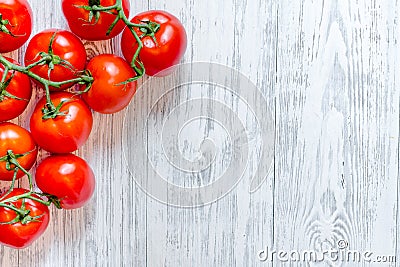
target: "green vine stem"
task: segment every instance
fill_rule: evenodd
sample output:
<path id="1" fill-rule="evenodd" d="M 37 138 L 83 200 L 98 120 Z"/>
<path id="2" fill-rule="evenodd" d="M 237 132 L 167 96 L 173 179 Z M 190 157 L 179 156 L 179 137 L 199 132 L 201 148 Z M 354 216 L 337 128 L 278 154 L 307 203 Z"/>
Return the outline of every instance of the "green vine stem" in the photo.
<path id="1" fill-rule="evenodd" d="M 73 84 L 77 83 L 86 85 L 87 90 L 78 93 L 84 93 L 90 89 L 94 80 L 89 72 L 84 72 L 78 77 L 73 79 L 60 82 L 56 82 L 43 78 L 36 74 L 30 71 L 33 67 L 44 64 L 49 64 L 49 72 L 51 71 L 53 64 L 60 64 L 68 68 L 72 67 L 69 62 L 61 60 L 52 53 L 52 46 L 55 36 L 53 36 L 47 52 L 43 51 L 38 56 L 38 60 L 24 67 L 12 63 L 0 54 L 0 63 L 4 65 L 4 73 L 1 79 L 0 86 L 0 91 L 1 95 L 12 98 L 17 98 L 6 91 L 7 84 L 6 77 L 10 71 L 23 73 L 42 84 L 45 89 L 46 97 L 46 104 L 43 110 L 43 119 L 48 119 L 66 115 L 60 111 L 62 105 L 55 106 L 52 102 L 50 96 L 50 87 L 59 88 L 65 84 Z M 89 18 L 90 22 L 94 19 L 96 24 L 99 18 L 99 12 L 111 13 L 116 15 L 115 19 L 109 28 L 106 34 L 109 35 L 119 21 L 123 21 L 132 33 L 138 45 L 130 65 L 135 70 L 136 76 L 129 79 L 122 84 L 124 84 L 139 80 L 145 73 L 145 68 L 139 57 L 141 51 L 143 47 L 143 43 L 141 39 L 145 36 L 151 36 L 157 45 L 155 34 L 159 29 L 160 25 L 154 22 L 146 21 L 139 24 L 132 23 L 124 13 L 122 0 L 116 0 L 115 4 L 111 6 L 101 6 L 99 0 L 89 0 L 88 6 L 76 6 L 90 12 Z M 136 33 L 135 28 L 139 28 L 143 34 L 140 36 Z M 2 19 L 1 23 L 8 23 Z"/>
<path id="2" fill-rule="evenodd" d="M 33 194 L 37 194 L 32 191 L 30 191 L 23 194 L 4 199 L 0 201 L 0 207 L 6 208 L 11 210 L 15 212 L 16 213 L 16 217 L 12 220 L 8 222 L 0 222 L 0 224 L 12 224 L 20 222 L 20 223 L 25 224 L 32 222 L 38 221 L 39 218 L 43 216 L 44 215 L 35 216 L 33 217 L 29 215 L 30 211 L 25 208 L 25 201 L 26 199 L 30 199 L 47 206 L 50 206 L 52 202 L 49 200 L 50 201 L 45 201 L 39 198 L 34 197 Z M 18 202 L 16 201 L 22 200 L 22 204 L 20 208 L 16 207 L 13 203 Z"/>
<path id="3" fill-rule="evenodd" d="M 33 183 L 31 174 L 18 162 L 18 159 L 27 155 L 33 152 L 34 151 L 29 151 L 23 154 L 15 154 L 12 150 L 8 150 L 6 155 L 1 157 L 0 158 L 0 162 L 5 162 L 6 164 L 6 169 L 9 171 L 14 171 L 14 174 L 11 186 L 9 192 L 14 188 L 15 183 L 18 170 L 21 170 L 28 177 L 29 185 L 31 192 L 33 189 Z"/>
<path id="4" fill-rule="evenodd" d="M 143 22 L 140 24 L 132 23 L 124 13 L 122 0 L 116 0 L 116 3 L 114 5 L 105 7 L 100 5 L 100 1 L 96 0 L 90 0 L 88 6 L 76 6 L 90 12 L 89 18 L 89 22 L 93 22 L 91 20 L 95 19 L 94 23 L 97 23 L 98 17 L 99 12 L 113 13 L 111 12 L 116 11 L 116 15 L 115 19 L 109 28 L 106 34 L 109 35 L 119 21 L 123 21 L 129 29 L 134 37 L 138 45 L 138 47 L 133 57 L 131 63 L 131 67 L 136 71 L 136 76 L 123 83 L 128 83 L 140 79 L 145 73 L 145 68 L 139 57 L 141 51 L 143 47 L 143 43 L 141 39 L 145 36 L 151 36 L 157 45 L 157 41 L 155 37 L 155 33 L 160 29 L 160 25 L 155 22 L 149 21 Z M 135 28 L 139 28 L 144 34 L 140 36 L 136 33 Z"/>
<path id="5" fill-rule="evenodd" d="M 0 162 L 5 161 L 8 170 L 14 170 L 14 175 L 10 187 L 7 193 L 3 195 L 2 200 L 0 200 L 0 207 L 7 208 L 16 212 L 16 218 L 9 222 L 0 222 L 0 224 L 12 224 L 18 222 L 25 224 L 37 220 L 41 216 L 31 217 L 29 214 L 29 210 L 25 209 L 24 199 L 30 199 L 48 206 L 53 203 L 57 208 L 61 208 L 59 199 L 55 196 L 44 193 L 38 193 L 33 191 L 33 186 L 32 175 L 19 164 L 18 158 L 25 155 L 14 154 L 10 149 L 6 155 L 0 158 Z M 54 118 L 58 116 L 66 115 L 60 111 L 63 102 L 56 106 L 52 103 L 50 96 L 50 87 L 60 88 L 63 84 L 85 84 L 87 89 L 78 93 L 83 93 L 89 90 L 94 80 L 90 73 L 86 71 L 76 78 L 60 82 L 56 82 L 43 78 L 36 74 L 30 71 L 33 67 L 51 62 L 55 59 L 59 59 L 52 55 L 51 44 L 48 52 L 41 53 L 38 60 L 24 67 L 12 63 L 0 54 L 0 62 L 4 67 L 4 72 L 0 82 L 0 93 L 8 97 L 14 97 L 10 94 L 7 94 L 6 87 L 12 78 L 7 80 L 7 76 L 9 72 L 20 72 L 41 83 L 45 89 L 46 97 L 46 104 L 42 110 L 44 119 Z M 115 14 L 116 18 L 110 26 L 106 34 L 109 35 L 119 21 L 123 21 L 132 33 L 138 45 L 134 55 L 130 64 L 136 73 L 136 76 L 131 78 L 124 82 L 124 84 L 138 80 L 145 74 L 145 68 L 139 56 L 143 46 L 142 38 L 146 36 L 151 36 L 157 45 L 155 34 L 159 29 L 160 25 L 151 21 L 144 21 L 140 24 L 132 23 L 124 13 L 122 0 L 117 0 L 114 5 L 105 7 L 100 5 L 100 0 L 89 0 L 89 6 L 76 6 L 90 12 L 89 17 L 89 22 L 95 19 L 94 23 L 98 22 L 100 12 Z M 28 177 L 30 190 L 26 193 L 8 198 L 5 197 L 14 189 L 17 173 L 20 169 Z M 5 31 L 5 26 L 10 22 L 3 20 L 0 15 L 0 30 L 11 35 L 11 33 Z M 12 203 L 22 199 L 23 203 L 19 209 Z M 34 197 L 33 194 L 46 197 L 47 201 Z M 143 34 L 139 36 L 134 29 L 138 27 Z M 67 67 L 71 65 L 66 61 L 62 63 Z"/>
<path id="6" fill-rule="evenodd" d="M 40 216 L 32 217 L 29 214 L 29 210 L 25 209 L 24 202 L 25 199 L 30 199 L 43 204 L 47 206 L 51 206 L 51 203 L 55 203 L 58 208 L 59 206 L 59 202 L 54 196 L 44 195 L 48 198 L 48 202 L 34 196 L 32 194 L 43 195 L 43 194 L 34 192 L 33 187 L 32 175 L 24 168 L 21 165 L 18 161 L 18 159 L 29 154 L 33 152 L 33 150 L 23 154 L 15 154 L 12 150 L 8 150 L 6 155 L 0 158 L 0 162 L 5 162 L 7 171 L 14 171 L 12 182 L 9 189 L 2 197 L 0 201 L 0 207 L 7 208 L 14 211 L 16 214 L 15 218 L 9 222 L 0 222 L 0 224 L 13 224 L 19 222 L 26 224 L 30 222 L 36 221 Z M 15 187 L 15 182 L 17 178 L 17 174 L 20 169 L 28 178 L 29 184 L 29 192 L 11 197 L 7 198 L 8 195 L 12 192 Z M 14 203 L 22 199 L 23 203 L 19 209 L 12 203 Z"/>
<path id="7" fill-rule="evenodd" d="M 5 19 L 3 19 L 3 15 L 1 13 L 0 16 L 0 32 L 11 35 L 11 36 L 16 37 L 12 32 L 8 30 L 6 26 L 11 24 L 10 23 L 9 20 Z"/>
<path id="8" fill-rule="evenodd" d="M 6 59 L 3 55 L 0 54 L 0 62 L 4 67 L 4 71 L 0 86 L 2 94 L 6 94 L 6 83 L 5 79 L 10 71 L 16 71 L 24 74 L 37 81 L 43 85 L 45 89 L 46 97 L 47 101 L 46 106 L 47 112 L 43 114 L 43 119 L 55 118 L 56 116 L 63 115 L 52 102 L 50 96 L 50 87 L 60 88 L 62 85 L 72 83 L 87 84 L 91 84 L 94 80 L 89 73 L 85 72 L 83 74 L 76 78 L 64 81 L 58 82 L 51 81 L 47 79 L 43 78 L 36 74 L 29 70 L 30 69 L 45 62 L 49 60 L 46 56 L 42 58 L 36 62 L 24 67 L 19 65 L 14 64 Z"/>

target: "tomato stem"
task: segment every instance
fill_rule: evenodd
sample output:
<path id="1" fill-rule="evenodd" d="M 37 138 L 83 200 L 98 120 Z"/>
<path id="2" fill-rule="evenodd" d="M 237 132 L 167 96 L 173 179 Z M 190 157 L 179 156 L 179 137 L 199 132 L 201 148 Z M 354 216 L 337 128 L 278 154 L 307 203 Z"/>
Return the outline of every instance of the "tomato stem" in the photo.
<path id="1" fill-rule="evenodd" d="M 19 209 L 11 205 L 5 204 L 10 202 L 12 202 L 7 200 L 6 202 L 5 200 L 5 203 L 0 202 L 0 207 L 4 207 L 12 210 L 16 212 L 18 217 L 21 214 L 26 214 L 25 210 Z M 9 223 L 1 222 L 1 224 L 7 224 Z"/>
<path id="2" fill-rule="evenodd" d="M 123 21 L 130 30 L 134 37 L 138 45 L 131 62 L 131 67 L 136 71 L 136 76 L 129 79 L 125 82 L 128 83 L 140 79 L 145 73 L 145 68 L 139 57 L 141 51 L 143 47 L 143 43 L 141 39 L 146 36 L 150 36 L 158 46 L 158 43 L 155 37 L 155 33 L 160 29 L 160 24 L 152 21 L 144 21 L 140 24 L 131 22 L 125 14 L 123 7 L 123 0 L 116 0 L 116 4 L 109 6 L 101 6 L 99 0 L 89 0 L 89 6 L 76 6 L 90 12 L 89 19 L 90 23 L 94 15 L 92 14 L 98 14 L 98 12 L 104 12 L 109 13 L 113 10 L 117 12 L 115 19 L 107 31 L 105 35 L 110 35 L 112 31 L 115 27 L 119 21 Z M 139 28 L 144 34 L 140 36 L 136 33 L 135 28 Z M 97 19 L 94 24 L 99 20 Z"/>
<path id="3" fill-rule="evenodd" d="M 6 67 L 3 74 L 0 84 L 0 102 L 4 100 L 5 97 L 29 102 L 29 99 L 26 99 L 18 97 L 8 92 L 6 89 L 11 82 L 15 74 L 15 72 L 13 72 L 10 78 L 6 79 L 7 76 L 9 72 L 9 69 Z"/>
<path id="4" fill-rule="evenodd" d="M 36 148 L 35 149 L 26 153 L 22 154 L 15 154 L 12 150 L 8 150 L 6 155 L 2 157 L 0 157 L 0 162 L 6 162 L 6 169 L 9 171 L 14 170 L 13 182 L 12 183 L 11 189 L 13 189 L 14 184 L 18 170 L 20 170 L 25 174 L 27 175 L 29 182 L 30 190 L 33 190 L 33 183 L 31 174 L 24 168 L 22 166 L 18 161 L 18 157 L 19 158 L 23 157 L 33 152 Z"/>
<path id="5" fill-rule="evenodd" d="M 6 66 L 4 70 L 4 72 L 2 76 L 2 77 L 0 84 L 2 88 L 4 84 L 5 83 L 7 75 L 8 75 L 9 70 L 10 69 Z"/>
<path id="6" fill-rule="evenodd" d="M 17 176 L 17 175 L 19 168 L 17 167 L 15 167 L 13 177 L 10 188 L 9 189 L 7 192 L 7 194 L 6 192 L 3 196 L 4 199 L 8 194 L 10 194 L 13 189 L 14 189 L 15 183 Z"/>
<path id="7" fill-rule="evenodd" d="M 7 34 L 14 37 L 14 36 L 11 31 L 8 30 L 6 26 L 10 24 L 8 19 L 7 21 L 7 19 L 3 20 L 3 16 L 0 12 L 0 32 Z"/>
<path id="8" fill-rule="evenodd" d="M 8 222 L 0 222 L 0 225 L 13 224 L 20 222 L 22 224 L 27 224 L 30 222 L 37 222 L 39 218 L 41 218 L 44 214 L 32 217 L 31 215 L 30 217 L 30 210 L 26 209 L 25 205 L 25 201 L 26 199 L 30 199 L 47 206 L 51 205 L 51 202 L 47 202 L 43 200 L 36 198 L 32 196 L 33 192 L 29 192 L 19 195 L 6 199 L 5 200 L 3 195 L 3 201 L 0 201 L 0 207 L 6 208 L 12 210 L 16 213 L 16 217 L 10 221 Z M 22 203 L 20 208 L 18 208 L 12 203 L 22 199 Z"/>
<path id="9" fill-rule="evenodd" d="M 137 74 L 138 78 L 142 77 L 145 73 L 145 68 L 143 64 L 139 59 L 139 54 L 143 47 L 143 44 L 140 38 L 132 26 L 128 26 L 131 32 L 135 38 L 138 44 L 138 46 L 137 50 L 136 50 L 131 62 L 131 66 L 135 71 Z M 136 65 L 139 64 L 140 68 Z"/>
<path id="10" fill-rule="evenodd" d="M 0 206 L 4 205 L 8 205 L 6 204 L 9 203 L 15 202 L 21 199 L 30 199 L 38 202 L 47 206 L 50 206 L 52 202 L 53 201 L 46 201 L 42 199 L 37 198 L 31 195 L 34 195 L 32 194 L 39 195 L 43 195 L 42 193 L 38 193 L 31 190 L 31 191 L 18 195 L 8 198 L 4 198 L 4 196 L 3 196 L 1 201 L 0 202 Z M 50 198 L 55 196 L 51 195 L 45 194 L 46 197 L 50 199 Z"/>
<path id="11" fill-rule="evenodd" d="M 49 117 L 45 114 L 43 114 L 43 119 L 56 118 L 54 117 L 64 115 L 60 111 L 52 102 L 50 96 L 50 87 L 59 88 L 65 84 L 85 84 L 89 86 L 94 80 L 92 76 L 88 73 L 84 72 L 76 78 L 64 81 L 59 82 L 55 82 L 48 79 L 43 78 L 29 70 L 33 68 L 33 67 L 51 62 L 55 62 L 55 64 L 60 64 L 64 66 L 71 67 L 70 63 L 66 61 L 62 60 L 57 56 L 52 54 L 52 50 L 49 46 L 49 52 L 47 53 L 43 52 L 40 54 L 41 58 L 37 61 L 29 65 L 24 67 L 19 65 L 14 64 L 6 59 L 3 55 L 0 54 L 0 62 L 4 67 L 5 70 L 0 85 L 4 85 L 7 74 L 10 71 L 16 71 L 24 74 L 37 81 L 43 85 L 45 89 L 46 97 L 46 102 L 45 109 L 50 110 L 53 115 Z M 0 87 L 1 89 L 5 89 L 5 85 L 4 88 Z M 51 69 L 49 65 L 49 70 Z"/>
<path id="12" fill-rule="evenodd" d="M 28 154 L 34 152 L 32 151 L 22 154 L 15 154 L 10 150 L 8 150 L 6 155 L 0 158 L 0 161 L 6 161 L 6 170 L 14 170 L 13 178 L 9 189 L 2 197 L 0 201 L 0 207 L 6 208 L 12 210 L 16 213 L 16 217 L 8 222 L 0 222 L 0 224 L 12 224 L 20 222 L 23 224 L 36 221 L 43 215 L 33 217 L 29 215 L 30 211 L 25 208 L 25 200 L 28 199 L 35 201 L 44 205 L 49 206 L 53 203 L 57 208 L 61 208 L 60 201 L 58 198 L 52 195 L 34 192 L 33 188 L 32 177 L 19 163 L 18 158 L 22 157 Z M 8 195 L 13 191 L 17 177 L 17 174 L 19 170 L 23 171 L 27 176 L 29 180 L 30 188 L 28 192 L 18 195 L 7 198 Z M 19 201 L 17 200 L 22 200 L 22 204 L 20 208 L 17 208 L 13 203 Z M 44 196 L 48 199 L 46 201 L 40 198 L 34 196 L 34 194 Z"/>

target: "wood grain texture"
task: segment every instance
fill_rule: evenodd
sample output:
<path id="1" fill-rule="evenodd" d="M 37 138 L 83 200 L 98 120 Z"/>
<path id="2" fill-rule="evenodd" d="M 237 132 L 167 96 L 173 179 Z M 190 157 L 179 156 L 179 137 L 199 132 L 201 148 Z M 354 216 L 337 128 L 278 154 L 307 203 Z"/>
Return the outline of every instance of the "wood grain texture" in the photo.
<path id="1" fill-rule="evenodd" d="M 400 253 L 399 213 L 399 142 L 400 88 L 397 76 L 400 70 L 397 63 L 400 59 L 398 15 L 399 5 L 397 1 L 367 1 L 335 0 L 313 1 L 244 0 L 198 1 L 149 0 L 132 2 L 132 13 L 153 9 L 164 9 L 176 15 L 184 24 L 188 34 L 189 46 L 183 62 L 202 61 L 221 63 L 239 70 L 257 85 L 275 110 L 276 128 L 275 162 L 273 175 L 254 193 L 248 193 L 252 164 L 258 160 L 257 151 L 251 153 L 249 160 L 251 166 L 235 189 L 222 199 L 204 207 L 185 209 L 168 206 L 149 197 L 136 185 L 123 160 L 122 131 L 125 113 L 106 116 L 95 114 L 95 125 L 89 141 L 77 154 L 85 158 L 93 168 L 97 179 L 96 195 L 84 209 L 73 211 L 52 210 L 52 221 L 44 236 L 29 248 L 19 251 L 0 246 L 0 266 L 259 266 L 285 266 L 282 262 L 260 262 L 257 253 L 266 247 L 277 250 L 312 249 L 319 251 L 336 246 L 339 240 L 346 240 L 352 250 L 369 250 L 382 255 L 394 255 Z M 67 28 L 61 10 L 61 1 L 29 0 L 34 10 L 34 34 L 46 28 Z M 90 57 L 103 53 L 120 53 L 119 36 L 115 40 L 100 42 L 84 42 Z M 40 95 L 40 91 L 34 97 L 25 113 L 14 122 L 28 128 L 28 117 Z M 166 111 L 180 101 L 189 100 L 196 92 L 175 96 L 164 103 Z M 223 169 L 222 163 L 213 167 L 209 176 L 191 177 L 196 181 L 204 184 Z M 193 131 L 189 136 L 215 131 L 214 125 L 205 124 Z M 356 266 L 354 263 L 326 262 L 319 266 Z M 24 48 L 9 54 L 22 62 Z M 151 88 L 144 87 L 149 93 L 142 101 L 154 101 Z M 160 137 L 150 131 L 146 141 L 150 143 Z M 188 183 L 171 171 L 174 183 Z M 285 263 L 290 266 L 309 266 L 303 263 Z M 246 124 L 252 126 L 253 121 L 246 116 Z M 163 164 L 157 155 L 153 155 L 159 165 Z M 358 266 L 376 266 L 362 262 Z M 211 92 L 209 97 L 217 97 L 217 93 Z M 238 103 L 230 103 L 233 111 Z M 184 153 L 194 152 L 188 148 Z"/>
<path id="2" fill-rule="evenodd" d="M 396 247 L 397 186 L 398 174 L 399 91 L 396 75 L 399 70 L 395 60 L 398 55 L 397 46 L 397 2 L 378 3 L 374 1 L 302 1 L 297 3 L 282 1 L 279 10 L 278 55 L 278 87 L 282 92 L 278 95 L 279 129 L 276 182 L 275 201 L 275 245 L 280 248 L 319 249 L 334 247 L 341 240 L 348 242 L 350 248 L 363 251 L 367 250 L 394 256 Z M 356 265 L 363 266 L 369 265 L 363 262 Z M 353 262 L 343 266 L 354 266 Z"/>

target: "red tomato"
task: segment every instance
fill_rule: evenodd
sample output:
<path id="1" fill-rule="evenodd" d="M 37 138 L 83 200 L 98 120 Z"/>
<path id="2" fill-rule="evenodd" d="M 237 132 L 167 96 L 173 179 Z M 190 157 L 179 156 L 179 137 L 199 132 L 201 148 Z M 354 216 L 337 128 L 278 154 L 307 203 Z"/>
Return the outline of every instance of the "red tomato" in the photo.
<path id="1" fill-rule="evenodd" d="M 31 34 L 32 30 L 32 12 L 31 8 L 29 4 L 26 0 L 7 0 L 5 1 L 0 1 L 0 53 L 5 53 L 10 52 L 19 48 L 28 40 Z"/>
<path id="2" fill-rule="evenodd" d="M 185 53 L 187 45 L 187 37 L 185 29 L 179 20 L 174 16 L 164 11 L 154 11 L 149 11 L 141 13 L 134 17 L 131 22 L 139 24 L 145 21 L 157 22 L 160 26 L 159 30 L 155 33 L 156 44 L 151 36 L 143 36 L 142 41 L 144 46 L 140 53 L 140 58 L 144 65 L 147 74 L 151 76 L 158 74 L 157 76 L 165 76 L 171 73 L 171 70 L 160 73 L 162 71 L 179 63 Z M 126 28 L 122 36 L 121 46 L 124 57 L 130 64 L 138 47 L 138 45 L 134 37 L 129 28 Z M 136 33 L 140 36 L 144 34 L 139 28 L 135 28 Z"/>
<path id="3" fill-rule="evenodd" d="M 95 178 L 92 170 L 85 160 L 72 154 L 66 154 L 51 156 L 43 160 L 39 165 L 36 172 L 35 181 L 40 190 L 46 193 L 56 196 L 60 201 L 61 207 L 64 209 L 74 209 L 82 207 L 89 201 L 93 194 L 95 189 Z"/>
<path id="4" fill-rule="evenodd" d="M 99 55 L 91 59 L 87 66 L 87 70 L 89 70 L 93 77 L 94 81 L 90 90 L 82 96 L 86 103 L 94 110 L 100 113 L 111 114 L 119 111 L 125 108 L 130 102 L 136 91 L 136 82 L 132 82 L 122 85 L 117 85 L 135 76 L 135 74 L 133 70 L 125 60 L 114 55 L 108 54 L 102 54 L 104 55 Z"/>
<path id="5" fill-rule="evenodd" d="M 3 157 L 7 155 L 7 151 L 12 150 L 14 155 L 21 155 L 17 159 L 18 163 L 27 171 L 32 167 L 36 160 L 37 156 L 37 149 L 36 144 L 34 140 L 29 132 L 23 128 L 17 125 L 10 123 L 6 122 L 4 123 L 0 123 L 0 157 Z M 14 174 L 14 170 L 7 170 L 6 165 L 6 161 L 0 161 L 0 180 L 7 181 L 12 181 Z M 17 174 L 17 179 L 25 175 L 20 169 Z M 15 167 L 13 164 L 11 167 Z M 27 154 L 23 156 L 23 154 Z"/>
<path id="6" fill-rule="evenodd" d="M 29 199 L 24 199 L 25 209 L 29 211 L 29 216 L 34 217 L 38 216 L 35 220 L 26 223 L 18 222 L 11 224 L 0 224 L 0 243 L 7 246 L 20 249 L 29 246 L 45 232 L 49 223 L 49 210 L 47 206 L 37 201 Z M 16 212 L 8 208 L 0 207 L 0 223 L 6 223 L 15 219 L 17 215 Z M 21 195 L 30 191 L 20 188 L 15 188 L 6 196 L 3 194 L 0 198 L 0 202 L 11 197 Z M 22 199 L 12 202 L 19 210 L 21 208 L 23 201 Z M 36 198 L 41 199 L 38 195 L 33 194 L 32 196 Z"/>
<path id="7" fill-rule="evenodd" d="M 35 108 L 30 121 L 30 127 L 32 134 L 38 145 L 47 151 L 54 153 L 67 153 L 75 151 L 85 143 L 89 136 L 91 131 L 93 122 L 92 113 L 83 100 L 73 94 L 65 92 L 58 92 L 51 95 L 51 100 L 56 107 L 61 101 L 68 101 L 62 105 L 61 111 L 66 115 L 60 115 L 53 119 L 52 118 L 44 120 L 42 118 L 43 115 L 42 110 L 46 103 L 46 98 L 44 97 L 40 100 Z"/>
<path id="8" fill-rule="evenodd" d="M 7 86 L 3 88 L 0 85 L 0 121 L 7 121 L 15 118 L 21 114 L 26 108 L 28 104 L 32 94 L 32 89 L 29 77 L 26 75 L 19 72 L 15 72 L 9 71 L 9 72 L 6 78 L 6 83 L 9 82 Z M 0 77 L 2 77 L 5 69 L 3 65 L 0 62 Z M 6 59 L 14 64 L 20 65 L 15 61 L 6 57 Z M 10 80 L 11 76 L 13 78 Z"/>
<path id="9" fill-rule="evenodd" d="M 35 66 L 30 70 L 41 77 L 55 82 L 59 82 L 76 78 L 78 73 L 84 69 L 86 61 L 86 50 L 79 38 L 69 31 L 56 29 L 49 29 L 35 35 L 30 41 L 26 50 L 24 62 L 26 66 L 36 62 L 42 58 L 39 55 L 40 51 L 52 55 L 54 67 L 49 73 L 49 69 L 50 61 L 46 64 Z M 65 84 L 59 88 L 51 87 L 49 88 L 54 91 L 67 89 L 74 84 Z M 49 48 L 51 40 L 54 36 L 54 40 L 50 50 Z M 43 86 L 35 80 L 34 80 L 38 85 Z"/>
<path id="10" fill-rule="evenodd" d="M 84 39 L 96 41 L 97 40 L 105 40 L 110 39 L 120 34 L 125 27 L 125 23 L 120 20 L 116 25 L 109 35 L 105 35 L 116 18 L 116 15 L 104 12 L 97 12 L 98 19 L 96 23 L 96 14 L 93 14 L 92 19 L 90 17 L 90 11 L 80 8 L 79 6 L 101 5 L 103 7 L 108 7 L 116 4 L 116 0 L 62 0 L 62 9 L 65 17 L 72 32 Z M 130 0 L 123 0 L 123 6 L 124 14 L 129 18 Z M 116 13 L 116 10 L 111 10 L 111 12 Z"/>

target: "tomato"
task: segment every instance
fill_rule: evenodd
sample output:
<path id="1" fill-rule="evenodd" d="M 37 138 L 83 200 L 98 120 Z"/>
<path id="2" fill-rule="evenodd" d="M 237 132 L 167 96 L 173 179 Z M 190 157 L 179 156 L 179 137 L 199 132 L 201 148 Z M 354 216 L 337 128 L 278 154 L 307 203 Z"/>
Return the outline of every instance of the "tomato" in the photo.
<path id="1" fill-rule="evenodd" d="M 147 74 L 151 76 L 158 74 L 157 76 L 165 76 L 171 73 L 171 70 L 160 73 L 162 71 L 179 63 L 185 53 L 187 45 L 187 37 L 185 29 L 179 20 L 174 16 L 164 11 L 155 10 L 141 13 L 134 17 L 131 22 L 139 24 L 145 21 L 149 21 L 158 23 L 161 26 L 155 34 L 156 44 L 151 36 L 143 36 L 142 41 L 144 46 L 140 53 L 140 58 L 144 65 Z M 129 28 L 126 28 L 123 33 L 121 43 L 122 52 L 126 60 L 127 60 L 130 64 L 138 47 L 138 45 L 134 37 Z M 135 28 L 136 33 L 140 36 L 144 34 L 139 28 Z"/>
<path id="2" fill-rule="evenodd" d="M 131 82 L 127 84 L 118 85 L 136 75 L 133 70 L 125 60 L 114 55 L 108 54 L 102 54 L 104 55 L 99 55 L 91 59 L 87 66 L 87 70 L 89 70 L 94 79 L 92 86 L 89 91 L 82 96 L 86 103 L 94 110 L 100 113 L 108 114 L 117 112 L 125 108 L 130 102 L 136 90 L 136 82 Z"/>
<path id="3" fill-rule="evenodd" d="M 5 1 L 0 1 L 0 53 L 5 53 L 10 52 L 19 48 L 28 40 L 31 34 L 32 30 L 32 12 L 31 8 L 29 4 L 26 0 L 7 0 Z"/>
<path id="4" fill-rule="evenodd" d="M 27 171 L 32 167 L 36 160 L 37 156 L 37 149 L 36 144 L 30 133 L 22 127 L 11 123 L 5 122 L 0 124 L 0 157 L 3 157 L 7 155 L 7 151 L 11 150 L 13 154 L 19 156 L 17 159 L 18 163 Z M 7 181 L 12 181 L 14 174 L 14 170 L 7 170 L 6 165 L 6 161 L 0 161 L 0 180 Z M 20 169 L 17 173 L 17 179 L 25 175 Z M 16 166 L 11 165 L 12 168 Z"/>
<path id="5" fill-rule="evenodd" d="M 91 131 L 93 122 L 92 113 L 83 100 L 73 94 L 65 92 L 59 92 L 51 94 L 51 99 L 54 105 L 58 106 L 61 101 L 67 101 L 63 105 L 60 111 L 64 113 L 64 115 L 60 115 L 54 118 L 46 119 L 42 119 L 43 114 L 42 109 L 46 103 L 46 99 L 44 96 L 37 104 L 30 120 L 30 127 L 32 134 L 38 145 L 47 151 L 54 153 L 67 153 L 75 151 L 85 143 L 89 136 Z"/>
<path id="6" fill-rule="evenodd" d="M 112 24 L 116 18 L 116 15 L 104 12 L 97 12 L 98 19 L 96 23 L 96 14 L 93 14 L 92 18 L 90 18 L 90 11 L 81 8 L 78 6 L 87 6 L 100 5 L 104 7 L 108 7 L 116 4 L 116 0 L 62 0 L 62 9 L 71 31 L 83 39 L 95 41 L 98 40 L 105 40 L 110 39 L 120 34 L 125 27 L 126 26 L 124 22 L 120 20 L 116 25 L 109 35 L 106 34 Z M 129 0 L 124 0 L 122 1 L 124 13 L 128 18 L 129 16 L 130 3 Z M 111 12 L 116 13 L 116 10 L 111 10 Z"/>
<path id="7" fill-rule="evenodd" d="M 1 224 L 4 223 L 10 222 L 16 218 L 17 214 L 16 212 L 8 208 L 0 207 L 0 244 L 19 249 L 24 248 L 30 245 L 44 233 L 48 226 L 50 216 L 48 207 L 38 201 L 25 198 L 24 200 L 25 210 L 29 211 L 28 216 L 35 217 L 35 221 L 30 221 L 26 223 L 18 222 L 11 224 Z M 21 195 L 30 191 L 20 188 L 14 188 L 6 197 L 4 194 L 0 197 L 0 201 L 7 199 L 11 197 Z M 17 208 L 20 209 L 23 203 L 22 199 L 17 200 L 11 203 Z M 42 199 L 33 193 L 32 196 L 38 199 Z"/>
<path id="8" fill-rule="evenodd" d="M 44 52 L 50 56 L 51 64 L 49 61 L 43 64 L 31 68 L 31 71 L 43 78 L 56 82 L 64 81 L 76 78 L 80 71 L 84 69 L 86 61 L 86 50 L 79 38 L 69 31 L 56 29 L 49 29 L 36 34 L 30 41 L 26 50 L 24 64 L 29 65 L 36 62 L 42 58 L 39 53 Z M 61 86 L 60 88 L 50 87 L 51 91 L 64 90 L 74 85 L 70 83 Z M 53 37 L 54 39 L 50 49 L 50 44 Z M 34 80 L 40 87 L 42 84 Z M 49 65 L 54 64 L 53 69 Z"/>
<path id="9" fill-rule="evenodd" d="M 28 104 L 32 94 L 32 89 L 29 77 L 27 75 L 17 72 L 9 71 L 8 75 L 6 76 L 5 83 L 8 86 L 0 86 L 0 121 L 7 121 L 15 118 L 19 116 L 26 108 Z M 5 70 L 4 66 L 0 62 L 0 77 L 4 76 L 3 75 Z M 6 57 L 7 60 L 15 64 L 20 65 L 15 61 Z"/>
<path id="10" fill-rule="evenodd" d="M 56 196 L 60 201 L 61 207 L 64 209 L 74 209 L 82 207 L 89 201 L 93 194 L 95 189 L 95 178 L 92 170 L 85 160 L 72 154 L 66 154 L 51 156 L 43 160 L 39 165 L 36 172 L 35 180 L 38 187 L 43 192 Z"/>

